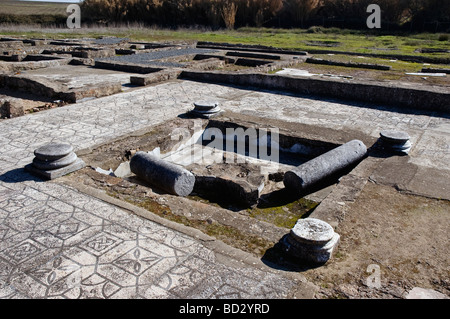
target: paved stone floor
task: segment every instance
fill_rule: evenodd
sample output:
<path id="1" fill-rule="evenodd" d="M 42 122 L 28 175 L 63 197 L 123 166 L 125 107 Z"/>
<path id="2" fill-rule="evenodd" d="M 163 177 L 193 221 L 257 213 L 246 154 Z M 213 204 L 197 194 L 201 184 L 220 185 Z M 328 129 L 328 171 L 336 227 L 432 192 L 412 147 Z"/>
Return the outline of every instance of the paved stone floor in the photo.
<path id="1" fill-rule="evenodd" d="M 23 167 L 31 162 L 35 149 L 49 142 L 67 142 L 74 146 L 75 151 L 89 148 L 117 137 L 161 123 L 189 110 L 193 101 L 209 98 L 217 98 L 226 110 L 335 128 L 353 128 L 375 137 L 381 129 L 396 128 L 408 130 L 414 145 L 410 160 L 424 167 L 449 169 L 450 121 L 444 117 L 415 114 L 401 114 L 386 110 L 271 93 L 250 91 L 224 86 L 184 81 L 175 81 L 8 120 L 0 121 L 0 298 L 226 298 L 286 298 L 297 282 L 267 267 L 263 269 L 249 266 L 236 266 L 222 261 L 214 251 L 195 238 L 142 218 L 57 182 L 43 182 L 24 172 Z"/>

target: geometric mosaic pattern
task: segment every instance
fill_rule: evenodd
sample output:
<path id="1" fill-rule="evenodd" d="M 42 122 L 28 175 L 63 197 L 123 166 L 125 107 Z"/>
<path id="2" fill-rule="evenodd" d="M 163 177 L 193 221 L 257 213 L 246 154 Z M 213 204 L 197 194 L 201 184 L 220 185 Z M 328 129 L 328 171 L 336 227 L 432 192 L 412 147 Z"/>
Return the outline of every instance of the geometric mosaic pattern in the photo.
<path id="1" fill-rule="evenodd" d="M 210 298 L 221 297 L 258 298 L 283 297 L 294 284 L 288 280 L 259 270 L 236 269 L 218 264 L 214 253 L 192 238 L 112 206 L 65 186 L 47 183 L 29 183 L 20 192 L 9 187 L 17 184 L 4 184 L 0 186 L 1 227 L 0 258 L 0 298 Z"/>

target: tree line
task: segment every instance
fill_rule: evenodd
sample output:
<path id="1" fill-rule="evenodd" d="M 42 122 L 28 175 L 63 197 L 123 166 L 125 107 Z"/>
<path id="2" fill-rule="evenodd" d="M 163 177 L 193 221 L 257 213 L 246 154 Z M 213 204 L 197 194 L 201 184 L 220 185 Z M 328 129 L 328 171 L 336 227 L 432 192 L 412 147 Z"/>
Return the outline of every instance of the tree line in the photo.
<path id="1" fill-rule="evenodd" d="M 368 14 L 366 10 L 368 5 L 372 3 L 378 4 L 382 11 L 382 22 L 390 29 L 407 29 L 419 31 L 441 31 L 448 32 L 450 28 L 450 0 L 84 0 L 81 7 L 83 21 L 105 24 L 115 24 L 135 22 L 150 26 L 173 27 L 181 27 L 204 26 L 212 29 L 225 28 L 231 29 L 245 26 L 259 27 L 305 28 L 315 26 L 350 28 L 365 28 Z"/>

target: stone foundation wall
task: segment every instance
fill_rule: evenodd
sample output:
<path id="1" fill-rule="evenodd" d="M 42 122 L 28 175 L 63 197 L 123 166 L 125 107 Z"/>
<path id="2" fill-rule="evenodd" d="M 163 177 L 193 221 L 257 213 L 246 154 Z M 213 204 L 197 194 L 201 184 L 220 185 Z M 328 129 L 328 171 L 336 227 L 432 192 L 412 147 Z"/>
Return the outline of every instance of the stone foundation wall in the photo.
<path id="1" fill-rule="evenodd" d="M 315 58 L 307 58 L 305 62 L 307 63 L 325 65 L 340 66 L 344 67 L 361 68 L 365 69 L 382 70 L 384 71 L 391 70 L 391 66 L 382 65 L 376 64 L 363 63 L 345 62 L 340 62 L 321 59 Z"/>
<path id="2" fill-rule="evenodd" d="M 42 79 L 38 81 L 29 78 L 4 75 L 0 75 L 0 87 L 6 87 L 25 92 L 29 92 L 37 95 L 51 98 L 56 100 L 57 99 L 72 103 L 75 103 L 76 101 L 86 97 L 101 97 L 121 92 L 122 88 L 121 84 L 117 82 L 108 82 L 92 87 L 86 87 L 78 89 L 65 91 L 59 86 L 53 82 Z"/>
<path id="3" fill-rule="evenodd" d="M 210 72 L 183 71 L 179 78 L 212 83 L 219 83 L 264 89 L 288 91 L 303 94 L 313 95 L 366 102 L 379 104 L 390 105 L 397 107 L 430 111 L 435 111 L 450 112 L 450 92 L 440 88 L 433 90 L 424 90 L 412 88 L 393 86 L 386 84 L 375 84 L 362 82 L 356 83 L 343 80 L 300 78 L 285 76 L 251 73 L 253 74 Z"/>
<path id="4" fill-rule="evenodd" d="M 138 76 L 131 76 L 130 79 L 130 83 L 133 85 L 144 86 L 152 84 L 170 80 L 175 79 L 182 73 L 181 69 L 166 69 L 168 70 L 163 70 L 158 72 L 152 73 L 148 75 Z"/>
<path id="5" fill-rule="evenodd" d="M 31 70 L 50 67 L 55 67 L 68 64 L 71 60 L 71 58 L 61 58 L 63 59 L 51 60 L 36 61 L 22 62 L 0 62 L 0 72 L 8 73 L 9 72 L 15 72 L 23 70 Z"/>
<path id="6" fill-rule="evenodd" d="M 150 73 L 157 72 L 163 70 L 162 68 L 150 67 L 152 66 L 136 64 L 122 62 L 106 61 L 95 61 L 95 63 L 94 67 L 99 68 L 112 70 L 125 72 L 145 74 Z"/>

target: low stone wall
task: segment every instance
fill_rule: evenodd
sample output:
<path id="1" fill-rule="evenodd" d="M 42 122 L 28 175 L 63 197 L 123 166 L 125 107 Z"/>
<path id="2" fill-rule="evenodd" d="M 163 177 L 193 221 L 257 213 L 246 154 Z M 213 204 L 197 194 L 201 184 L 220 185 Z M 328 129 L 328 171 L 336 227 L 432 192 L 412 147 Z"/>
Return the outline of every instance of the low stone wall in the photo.
<path id="1" fill-rule="evenodd" d="M 58 90 L 58 86 L 53 83 L 49 81 L 43 80 L 44 83 L 39 82 L 25 77 L 12 76 L 6 75 L 0 75 L 0 87 L 6 87 L 26 92 L 31 92 L 34 94 L 47 97 L 54 98 L 60 98 Z"/>
<path id="2" fill-rule="evenodd" d="M 186 63 L 186 68 L 197 70 L 212 70 L 221 67 L 225 66 L 225 61 L 220 59 L 214 58 L 209 58 L 211 59 L 199 60 L 198 60 Z"/>
<path id="3" fill-rule="evenodd" d="M 124 62 L 108 61 L 95 61 L 94 67 L 99 68 L 113 70 L 133 73 L 146 74 L 156 72 L 163 70 L 163 68 L 157 68 L 146 65 L 129 63 Z"/>
<path id="4" fill-rule="evenodd" d="M 3 49 L 12 49 L 10 48 L 17 49 L 23 49 L 24 47 L 24 43 L 21 41 L 4 41 L 0 42 L 0 48 Z"/>
<path id="5" fill-rule="evenodd" d="M 82 50 L 80 51 L 81 55 L 79 56 L 82 58 L 102 58 L 115 56 L 116 52 L 115 49 L 102 49 L 98 50 Z"/>
<path id="6" fill-rule="evenodd" d="M 120 83 L 113 82 L 109 83 L 109 82 L 93 87 L 86 87 L 73 90 L 63 91 L 60 86 L 50 81 L 43 79 L 38 81 L 25 77 L 12 76 L 0 74 L 0 87 L 6 87 L 25 92 L 29 92 L 41 96 L 62 100 L 67 102 L 74 103 L 78 100 L 87 97 L 98 97 L 107 96 L 116 93 L 121 92 L 122 88 Z"/>
<path id="7" fill-rule="evenodd" d="M 129 55 L 136 54 L 136 50 L 134 49 L 115 49 L 115 54 L 118 55 Z"/>
<path id="8" fill-rule="evenodd" d="M 50 55 L 36 54 L 28 54 L 20 61 L 25 62 L 30 62 L 43 61 L 47 61 L 60 60 L 63 58 L 59 57 Z"/>
<path id="9" fill-rule="evenodd" d="M 182 72 L 182 68 L 170 68 L 166 69 L 146 75 L 138 76 L 130 76 L 130 83 L 133 85 L 143 86 L 175 79 L 177 79 Z M 209 59 L 194 61 L 186 63 L 186 67 L 192 70 L 209 70 L 217 68 L 225 65 L 225 61 L 214 58 Z"/>
<path id="10" fill-rule="evenodd" d="M 450 74 L 450 69 L 446 68 L 428 68 L 423 68 L 421 72 L 426 73 L 443 73 Z"/>
<path id="11" fill-rule="evenodd" d="M 446 64 L 450 64 L 450 58 L 432 57 L 396 54 L 359 53 L 334 50 L 320 49 L 313 49 L 309 48 L 305 51 L 301 48 L 292 50 L 288 49 L 283 49 L 257 45 L 232 44 L 208 42 L 199 41 L 197 44 L 197 48 L 205 48 L 227 50 L 233 50 L 246 51 L 284 54 L 297 55 L 318 54 L 325 54 L 348 55 L 358 56 L 375 57 L 389 59 L 395 59 L 412 62 L 423 63 Z"/>
<path id="12" fill-rule="evenodd" d="M 249 67 L 257 67 L 272 63 L 274 61 L 266 60 L 261 60 L 245 58 L 239 58 L 235 63 L 235 65 L 237 65 Z"/>
<path id="13" fill-rule="evenodd" d="M 63 59 L 53 60 L 34 61 L 24 62 L 0 62 L 0 72 L 7 73 L 11 73 L 24 70 L 31 70 L 50 67 L 55 67 L 69 64 L 72 58 L 61 58 Z"/>
<path id="14" fill-rule="evenodd" d="M 360 68 L 366 69 L 381 70 L 388 71 L 386 70 L 391 70 L 391 66 L 382 65 L 374 64 L 362 63 L 346 62 L 342 62 L 327 60 L 316 58 L 307 58 L 305 62 L 307 63 L 314 64 L 326 65 L 337 66 L 345 67 Z"/>
<path id="15" fill-rule="evenodd" d="M 68 92 L 60 92 L 65 99 L 64 100 L 71 102 L 75 102 L 88 97 L 94 97 L 96 98 L 110 95 L 122 92 L 122 87 L 121 83 L 117 82 L 107 82 L 98 84 L 94 87 L 85 87 L 78 89 L 72 90 Z"/>
<path id="16" fill-rule="evenodd" d="M 407 55 L 387 53 L 387 54 L 368 53 L 350 52 L 330 50 L 313 49 L 309 49 L 308 52 L 310 54 L 329 54 L 342 55 L 359 56 L 379 58 L 390 59 L 395 59 L 403 61 L 419 63 L 447 64 L 450 64 L 450 58 L 431 57 L 421 56 Z"/>
<path id="17" fill-rule="evenodd" d="M 182 70 L 180 69 L 167 69 L 161 71 L 152 73 L 148 75 L 138 76 L 131 76 L 130 79 L 130 83 L 133 85 L 144 86 L 152 84 L 170 80 L 175 79 L 181 74 Z"/>
<path id="18" fill-rule="evenodd" d="M 235 58 L 230 58 L 222 55 L 204 54 L 198 54 L 192 59 L 197 60 L 205 60 L 214 58 L 217 59 L 225 61 L 225 63 L 229 64 L 233 64 L 237 61 L 236 60 Z"/>
<path id="19" fill-rule="evenodd" d="M 196 48 L 201 48 L 216 49 L 223 50 L 227 50 L 248 51 L 253 52 L 272 53 L 277 54 L 298 55 L 307 55 L 307 52 L 303 51 L 283 49 L 265 46 L 257 45 L 232 44 L 226 43 L 218 43 L 198 41 Z"/>
<path id="20" fill-rule="evenodd" d="M 281 55 L 261 54 L 246 52 L 235 52 L 231 51 L 233 52 L 228 52 L 227 51 L 226 56 L 241 57 L 247 58 L 262 59 L 275 60 L 279 60 L 281 59 Z"/>
<path id="21" fill-rule="evenodd" d="M 233 85 L 263 89 L 287 91 L 304 94 L 367 102 L 392 106 L 410 109 L 417 109 L 429 111 L 435 111 L 450 112 L 450 91 L 441 88 L 433 90 L 425 90 L 406 87 L 390 86 L 387 84 L 375 84 L 367 82 L 356 83 L 343 80 L 300 78 L 285 76 L 253 73 L 253 74 L 226 73 L 220 72 L 206 72 L 184 71 L 179 76 L 183 79 L 214 83 L 229 84 Z"/>

